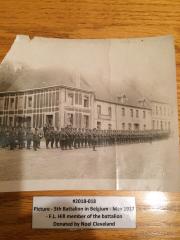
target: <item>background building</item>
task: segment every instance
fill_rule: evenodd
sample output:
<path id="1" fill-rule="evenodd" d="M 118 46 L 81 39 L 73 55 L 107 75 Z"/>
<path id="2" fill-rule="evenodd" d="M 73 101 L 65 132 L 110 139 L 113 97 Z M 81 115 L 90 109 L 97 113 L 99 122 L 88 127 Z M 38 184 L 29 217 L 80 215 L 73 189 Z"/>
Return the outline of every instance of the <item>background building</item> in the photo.
<path id="1" fill-rule="evenodd" d="M 25 90 L 15 91 L 11 90 L 0 93 L 0 125 L 34 127 L 42 128 L 45 124 L 60 128 L 68 126 L 75 128 L 86 128 L 109 129 L 121 130 L 138 131 L 148 130 L 152 129 L 157 130 L 170 130 L 171 126 L 170 117 L 172 113 L 169 104 L 155 101 L 149 101 L 145 99 L 133 99 L 123 94 L 110 100 L 106 99 L 105 100 L 98 98 L 93 90 L 89 88 L 85 81 L 79 77 L 74 80 L 74 86 L 68 86 L 62 85 L 50 86 Z M 69 83 L 73 85 L 72 82 Z"/>
<path id="2" fill-rule="evenodd" d="M 151 103 L 152 111 L 152 129 L 157 130 L 170 130 L 171 128 L 171 120 L 172 110 L 169 104 L 165 103 L 166 102 L 161 102 L 153 100 Z"/>

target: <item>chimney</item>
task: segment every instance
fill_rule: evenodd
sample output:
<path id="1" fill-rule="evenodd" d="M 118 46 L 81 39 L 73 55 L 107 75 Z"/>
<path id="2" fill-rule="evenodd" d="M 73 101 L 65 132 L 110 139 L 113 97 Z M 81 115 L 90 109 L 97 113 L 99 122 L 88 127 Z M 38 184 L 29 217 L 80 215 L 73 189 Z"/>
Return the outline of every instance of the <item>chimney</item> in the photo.
<path id="1" fill-rule="evenodd" d="M 123 104 L 127 103 L 127 98 L 125 94 L 122 94 L 122 95 L 118 97 L 118 102 Z"/>

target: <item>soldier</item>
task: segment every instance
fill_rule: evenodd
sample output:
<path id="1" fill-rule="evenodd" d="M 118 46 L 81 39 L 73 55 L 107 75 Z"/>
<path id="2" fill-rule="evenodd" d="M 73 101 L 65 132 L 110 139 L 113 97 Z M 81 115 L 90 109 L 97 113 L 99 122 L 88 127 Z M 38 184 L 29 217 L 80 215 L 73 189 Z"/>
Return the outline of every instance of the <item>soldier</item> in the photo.
<path id="1" fill-rule="evenodd" d="M 68 135 L 69 138 L 69 149 L 72 150 L 74 139 L 74 135 L 72 127 L 69 128 L 69 134 L 68 132 L 69 136 Z"/>
<path id="2" fill-rule="evenodd" d="M 88 139 L 88 143 L 89 149 L 91 147 L 92 143 L 92 130 L 90 129 L 88 129 L 88 134 L 87 132 Z"/>
<path id="3" fill-rule="evenodd" d="M 47 129 L 48 130 L 47 124 L 45 124 L 43 128 L 44 137 L 46 134 Z"/>
<path id="4" fill-rule="evenodd" d="M 84 135 L 84 139 L 85 147 L 86 148 L 88 144 L 88 129 L 85 129 Z"/>
<path id="5" fill-rule="evenodd" d="M 51 148 L 53 148 L 55 139 L 55 136 L 54 127 L 51 127 L 50 134 L 50 135 Z"/>
<path id="6" fill-rule="evenodd" d="M 33 132 L 32 132 L 30 127 L 28 127 L 26 134 L 27 148 L 28 149 L 30 149 L 32 140 L 33 140 Z"/>
<path id="7" fill-rule="evenodd" d="M 65 129 L 65 149 L 70 148 L 68 149 L 72 149 L 71 142 L 72 142 L 71 135 L 71 130 L 69 126 L 68 125 Z"/>
<path id="8" fill-rule="evenodd" d="M 83 147 L 84 147 L 85 143 L 85 132 L 84 128 L 82 128 L 80 134 L 80 146 Z"/>
<path id="9" fill-rule="evenodd" d="M 60 137 L 61 141 L 61 146 L 62 150 L 68 149 L 67 148 L 67 136 L 66 132 L 64 128 L 61 128 L 61 133 Z"/>
<path id="10" fill-rule="evenodd" d="M 60 147 L 58 146 L 60 143 L 60 134 L 58 126 L 54 132 L 55 136 L 55 144 L 56 148 Z"/>
<path id="11" fill-rule="evenodd" d="M 74 149 L 77 149 L 78 142 L 78 138 L 77 134 L 78 136 L 77 129 L 78 128 L 74 128 L 73 134 L 74 142 Z"/>
<path id="12" fill-rule="evenodd" d="M 16 133 L 14 128 L 11 128 L 9 134 L 9 140 L 10 150 L 14 150 L 15 147 Z"/>
<path id="13" fill-rule="evenodd" d="M 97 144 L 97 132 L 96 128 L 94 128 L 92 134 L 92 141 L 93 151 L 97 150 L 95 149 Z"/>
<path id="14" fill-rule="evenodd" d="M 50 137 L 50 129 L 48 129 L 50 128 L 46 129 L 45 133 L 44 137 L 45 136 L 46 147 L 48 150 L 49 146 L 49 143 L 51 138 Z"/>
<path id="15" fill-rule="evenodd" d="M 35 130 L 33 134 L 33 148 L 36 152 L 37 151 L 39 140 L 39 135 L 38 130 L 36 127 Z"/>
<path id="16" fill-rule="evenodd" d="M 22 127 L 19 127 L 18 132 L 18 141 L 19 149 L 22 149 L 24 146 L 24 133 Z"/>
<path id="17" fill-rule="evenodd" d="M 77 137 L 76 135 L 77 139 L 77 143 L 79 149 L 81 145 L 81 129 L 79 128 L 77 132 Z"/>
<path id="18" fill-rule="evenodd" d="M 41 128 L 39 128 L 38 133 L 39 137 L 38 148 L 40 148 L 40 144 L 41 140 L 43 137 L 43 129 Z"/>

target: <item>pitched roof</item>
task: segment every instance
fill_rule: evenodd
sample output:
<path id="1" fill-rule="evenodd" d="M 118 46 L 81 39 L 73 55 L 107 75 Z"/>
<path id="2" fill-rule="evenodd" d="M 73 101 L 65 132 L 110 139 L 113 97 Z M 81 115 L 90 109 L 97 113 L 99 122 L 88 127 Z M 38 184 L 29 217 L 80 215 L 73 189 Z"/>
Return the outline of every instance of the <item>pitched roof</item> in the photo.
<path id="1" fill-rule="evenodd" d="M 30 89 L 34 89 L 45 88 L 53 86 L 58 86 L 63 85 L 68 87 L 79 88 L 83 90 L 90 91 L 91 91 L 90 85 L 84 80 L 85 79 L 80 78 L 78 84 L 76 79 L 72 76 L 72 74 L 67 72 L 63 70 L 47 70 L 49 69 L 43 70 L 33 70 L 27 69 L 19 73 L 18 77 L 13 81 L 11 83 L 7 88 L 6 91 L 24 91 Z"/>
<path id="2" fill-rule="evenodd" d="M 64 86 L 81 89 L 87 91 L 93 91 L 97 100 L 107 101 L 113 103 L 117 103 L 137 107 L 150 108 L 149 102 L 147 98 L 144 106 L 140 105 L 139 100 L 145 99 L 144 97 L 135 86 L 126 82 L 122 87 L 120 83 L 118 88 L 112 87 L 110 82 L 106 83 L 102 78 L 95 75 L 88 76 L 75 74 L 72 72 L 66 71 L 63 69 L 41 69 L 35 70 L 37 69 L 30 69 L 25 67 L 21 67 L 23 68 L 17 70 L 12 75 L 11 73 L 11 78 L 6 86 L 2 88 L 3 85 L 0 79 L 0 87 L 1 91 L 23 91 L 31 89 L 35 89 L 46 88 L 53 86 Z M 126 101 L 123 103 L 118 100 L 118 97 L 121 97 L 122 95 L 126 95 Z"/>

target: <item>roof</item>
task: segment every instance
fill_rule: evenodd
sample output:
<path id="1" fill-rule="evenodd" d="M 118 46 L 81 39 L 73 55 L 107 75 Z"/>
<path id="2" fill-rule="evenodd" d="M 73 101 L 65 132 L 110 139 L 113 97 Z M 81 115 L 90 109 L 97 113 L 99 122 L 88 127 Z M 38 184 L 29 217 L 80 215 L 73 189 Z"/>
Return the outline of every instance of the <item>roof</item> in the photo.
<path id="1" fill-rule="evenodd" d="M 63 85 L 68 87 L 77 88 L 84 90 L 90 91 L 91 90 L 89 84 L 83 79 L 79 79 L 77 84 L 76 79 L 69 73 L 68 73 L 64 71 L 57 70 L 59 71 L 47 70 L 44 71 L 40 70 L 28 70 L 24 71 L 18 76 L 16 80 L 12 82 L 12 84 L 8 87 L 7 91 L 24 91 L 28 89 L 33 89 L 46 88 L 52 86 L 58 86 Z"/>
<path id="2" fill-rule="evenodd" d="M 118 84 L 118 87 L 111 86 L 111 82 L 106 81 L 100 76 L 94 75 L 88 76 L 77 74 L 73 72 L 66 71 L 63 69 L 30 69 L 26 67 L 22 67 L 11 74 L 8 80 L 8 84 L 2 85 L 5 83 L 0 80 L 0 87 L 1 91 L 9 91 L 7 92 L 22 91 L 36 89 L 46 88 L 54 86 L 60 86 L 79 89 L 90 92 L 94 92 L 97 100 L 105 101 L 118 104 L 141 108 L 150 108 L 150 101 L 141 94 L 137 88 L 138 87 L 133 85 L 126 82 L 121 86 L 121 84 Z M 117 98 L 122 96 L 122 95 L 126 96 L 126 101 L 122 103 Z M 141 100 L 146 98 L 145 105 L 140 105 L 139 100 Z M 5 80 L 7 84 L 7 79 L 5 79 Z"/>

